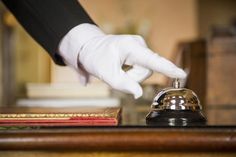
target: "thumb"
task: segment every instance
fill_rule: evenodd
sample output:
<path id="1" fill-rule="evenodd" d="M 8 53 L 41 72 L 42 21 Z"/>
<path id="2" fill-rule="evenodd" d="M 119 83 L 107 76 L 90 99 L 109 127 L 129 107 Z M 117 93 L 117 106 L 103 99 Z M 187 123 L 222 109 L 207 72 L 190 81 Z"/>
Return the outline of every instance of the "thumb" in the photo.
<path id="1" fill-rule="evenodd" d="M 152 74 L 152 71 L 151 70 L 138 65 L 133 65 L 133 68 L 129 69 L 131 70 L 126 71 L 126 73 L 129 77 L 138 82 L 142 82 L 143 81 L 147 78 Z"/>
<path id="2" fill-rule="evenodd" d="M 143 92 L 142 88 L 141 87 L 137 82 L 132 79 L 122 70 L 119 71 L 121 72 L 114 74 L 114 72 L 112 78 L 109 78 L 109 80 L 103 80 L 106 82 L 113 88 L 117 90 L 118 90 L 128 93 L 133 94 L 135 98 L 136 99 L 142 96 Z"/>

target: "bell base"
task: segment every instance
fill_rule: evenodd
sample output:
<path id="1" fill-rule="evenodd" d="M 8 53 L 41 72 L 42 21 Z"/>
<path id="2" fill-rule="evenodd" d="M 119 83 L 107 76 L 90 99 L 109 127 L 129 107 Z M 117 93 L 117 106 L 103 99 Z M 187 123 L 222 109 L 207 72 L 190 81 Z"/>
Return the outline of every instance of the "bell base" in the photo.
<path id="1" fill-rule="evenodd" d="M 201 126 L 206 125 L 206 119 L 201 112 L 201 111 L 182 110 L 163 110 L 159 111 L 155 110 L 153 110 L 147 115 L 146 120 L 146 124 L 149 126 Z"/>

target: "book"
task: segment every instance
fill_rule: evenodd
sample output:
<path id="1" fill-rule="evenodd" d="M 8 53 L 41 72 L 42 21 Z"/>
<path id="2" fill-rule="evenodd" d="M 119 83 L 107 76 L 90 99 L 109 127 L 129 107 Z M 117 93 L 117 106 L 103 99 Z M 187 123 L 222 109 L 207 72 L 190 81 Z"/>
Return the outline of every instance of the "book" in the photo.
<path id="1" fill-rule="evenodd" d="M 97 83 L 89 84 L 86 86 L 81 85 L 78 83 L 27 83 L 26 86 L 26 94 L 28 98 L 106 98 L 110 97 L 110 88 L 104 83 Z"/>
<path id="2" fill-rule="evenodd" d="M 121 101 L 120 99 L 116 98 L 93 98 L 87 99 L 88 98 L 80 99 L 59 98 L 21 98 L 23 99 L 19 99 L 16 101 L 16 105 L 22 107 L 52 107 L 56 108 L 67 107 L 84 107 L 88 106 L 97 107 L 120 107 Z"/>
<path id="3" fill-rule="evenodd" d="M 96 108 L 94 109 L 84 108 L 77 112 L 40 112 L 36 113 L 31 112 L 19 113 L 20 112 L 14 113 L 0 113 L 0 126 L 54 126 L 116 126 L 120 124 L 121 114 L 121 108 Z"/>

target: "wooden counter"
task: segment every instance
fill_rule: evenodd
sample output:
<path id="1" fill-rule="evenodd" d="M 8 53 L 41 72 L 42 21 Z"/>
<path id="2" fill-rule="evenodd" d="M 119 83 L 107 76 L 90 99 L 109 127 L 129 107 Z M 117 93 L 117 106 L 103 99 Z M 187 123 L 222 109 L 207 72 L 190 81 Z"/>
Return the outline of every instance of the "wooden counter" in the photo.
<path id="1" fill-rule="evenodd" d="M 194 156 L 198 157 L 213 156 L 223 157 L 226 156 L 236 156 L 236 127 L 234 126 L 215 127 L 211 126 L 199 127 L 153 127 L 137 124 L 136 126 L 132 126 L 98 127 L 52 127 L 12 128 L 0 128 L 0 157 L 42 157 L 73 157 L 80 156 L 91 157 L 95 156 L 104 157 L 125 156 L 129 157 L 133 156 L 138 157 L 151 157 L 157 155 L 161 157 L 172 156 L 170 157 L 179 156 Z M 22 108 L 14 109 L 12 108 L 7 110 L 1 109 L 0 113 L 15 113 L 19 112 L 23 109 L 24 112 L 38 112 L 42 109 L 30 108 Z M 64 112 L 74 110 L 68 108 L 66 109 L 62 109 Z M 55 111 L 55 109 L 47 110 L 48 111 Z"/>
<path id="2" fill-rule="evenodd" d="M 203 156 L 236 156 L 236 127 L 212 127 L 190 128 L 166 128 L 148 127 L 142 126 L 138 127 L 128 127 L 123 126 L 119 127 L 91 127 L 83 128 L 85 127 L 69 128 L 50 128 L 38 129 L 40 128 L 21 130 L 0 130 L 0 155 L 8 156 L 21 155 L 27 156 L 35 155 L 33 156 L 41 155 L 53 157 L 53 155 L 58 156 L 75 156 L 82 153 L 85 156 L 90 156 L 91 154 L 101 156 L 115 156 L 121 154 L 124 156 L 134 155 L 138 156 L 142 154 L 142 156 L 148 156 L 156 154 L 167 156 L 189 155 L 194 156 L 199 156 L 200 153 Z"/>

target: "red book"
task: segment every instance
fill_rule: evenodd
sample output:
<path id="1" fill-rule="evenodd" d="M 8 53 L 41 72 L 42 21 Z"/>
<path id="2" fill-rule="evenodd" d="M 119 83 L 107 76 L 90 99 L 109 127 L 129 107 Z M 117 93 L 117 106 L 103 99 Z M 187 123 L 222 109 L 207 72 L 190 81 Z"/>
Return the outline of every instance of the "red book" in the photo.
<path id="1" fill-rule="evenodd" d="M 0 113 L 0 126 L 115 126 L 119 124 L 120 123 L 120 119 L 121 109 L 119 108 L 99 108 L 91 109 L 87 108 L 83 108 L 81 109 L 76 109 L 79 111 L 71 112 L 41 112 L 43 111 L 37 112 L 30 112 L 30 111 L 22 113 L 23 112 L 9 113 Z"/>

